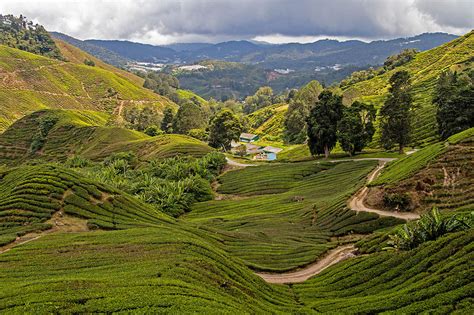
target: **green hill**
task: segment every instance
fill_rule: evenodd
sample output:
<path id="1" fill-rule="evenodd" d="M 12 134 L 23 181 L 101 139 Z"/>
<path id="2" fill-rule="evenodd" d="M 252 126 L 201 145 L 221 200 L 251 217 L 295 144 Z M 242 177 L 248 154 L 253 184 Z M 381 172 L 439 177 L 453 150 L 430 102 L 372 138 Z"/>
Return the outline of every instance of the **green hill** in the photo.
<path id="1" fill-rule="evenodd" d="M 0 45 L 0 101 L 2 105 L 0 109 L 0 132 L 4 130 L 16 120 L 31 112 L 46 108 L 79 109 L 93 110 L 116 114 L 120 115 L 124 106 L 139 106 L 148 105 L 155 106 L 160 110 L 167 106 L 177 107 L 173 102 L 142 87 L 142 81 L 134 76 L 99 62 L 94 67 L 85 65 L 83 57 L 93 60 L 97 60 L 66 44 L 59 44 L 65 57 L 71 60 L 67 62 L 48 58 L 5 46 Z"/>
<path id="2" fill-rule="evenodd" d="M 466 69 L 472 69 L 474 60 L 474 31 L 473 31 L 448 43 L 424 52 L 419 53 L 409 62 L 401 66 L 377 76 L 369 80 L 363 81 L 344 87 L 343 94 L 347 101 L 360 100 L 365 102 L 374 104 L 378 109 L 381 106 L 387 94 L 388 88 L 388 80 L 394 72 L 401 70 L 405 70 L 409 72 L 412 78 L 414 103 L 417 107 L 413 124 L 414 128 L 413 133 L 413 144 L 423 144 L 436 141 L 437 135 L 436 111 L 432 103 L 432 98 L 437 79 L 441 72 L 449 69 L 459 71 Z"/>
<path id="3" fill-rule="evenodd" d="M 0 163 L 10 164 L 32 159 L 37 159 L 53 161 L 63 161 L 72 155 L 77 155 L 94 160 L 100 160 L 114 153 L 128 151 L 132 151 L 143 160 L 169 157 L 178 154 L 185 154 L 199 156 L 209 153 L 212 149 L 204 143 L 191 137 L 180 135 L 164 135 L 152 137 L 140 132 L 124 128 L 107 125 L 111 118 L 109 114 L 92 111 L 64 110 L 41 110 L 33 113 L 17 121 L 0 136 Z M 47 121 L 54 123 L 49 130 L 44 130 Z M 43 138 L 38 138 L 38 134 L 47 131 Z"/>

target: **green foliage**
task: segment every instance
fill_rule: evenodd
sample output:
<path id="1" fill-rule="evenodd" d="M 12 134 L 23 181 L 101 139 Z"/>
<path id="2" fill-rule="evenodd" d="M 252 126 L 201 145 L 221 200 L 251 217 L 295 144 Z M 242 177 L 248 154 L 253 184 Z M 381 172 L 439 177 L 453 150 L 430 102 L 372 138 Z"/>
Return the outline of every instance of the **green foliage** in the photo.
<path id="1" fill-rule="evenodd" d="M 200 106 L 190 101 L 186 101 L 180 106 L 176 115 L 173 122 L 173 132 L 182 134 L 186 134 L 192 129 L 201 129 L 205 127 L 206 123 L 203 110 Z"/>
<path id="2" fill-rule="evenodd" d="M 257 110 L 271 105 L 277 103 L 273 94 L 273 90 L 267 86 L 263 86 L 265 87 L 260 87 L 254 95 L 246 97 L 243 109 L 244 113 L 249 114 Z"/>
<path id="3" fill-rule="evenodd" d="M 33 135 L 32 140 L 30 147 L 30 153 L 34 153 L 42 149 L 46 141 L 48 135 L 50 131 L 58 121 L 58 118 L 54 116 L 42 115 L 37 119 L 37 123 L 38 127 L 37 132 Z"/>
<path id="4" fill-rule="evenodd" d="M 468 74 L 463 74 L 459 75 L 455 72 L 446 71 L 441 74 L 438 80 L 433 101 L 437 108 L 437 118 L 439 133 L 442 140 L 446 139 L 450 136 L 474 126 L 474 69 Z"/>
<path id="5" fill-rule="evenodd" d="M 207 142 L 209 138 L 209 133 L 205 130 L 207 129 L 192 129 L 188 131 L 187 135 L 194 138 L 204 142 Z"/>
<path id="6" fill-rule="evenodd" d="M 299 144 L 303 143 L 306 139 L 306 134 L 307 130 L 306 121 L 309 114 L 309 108 L 303 102 L 299 101 L 292 101 L 289 105 L 287 110 L 285 114 L 284 127 L 284 138 L 288 143 L 295 144 Z"/>
<path id="7" fill-rule="evenodd" d="M 137 197 L 147 203 L 155 206 L 160 210 L 172 216 L 178 216 L 190 210 L 191 204 L 197 201 L 203 201 L 212 199 L 213 195 L 210 183 L 222 170 L 226 162 L 222 154 L 211 153 L 199 159 L 188 157 L 178 157 L 161 160 L 153 160 L 146 164 L 139 166 L 137 157 L 131 152 L 121 152 L 110 156 L 101 163 L 90 167 L 79 169 L 79 171 L 100 182 L 125 191 Z"/>
<path id="8" fill-rule="evenodd" d="M 37 54 L 56 59 L 63 59 L 62 55 L 48 32 L 44 28 L 43 26 L 37 24 L 33 25 L 33 22 L 29 21 L 21 15 L 18 18 L 12 15 L 0 15 L 0 44 L 26 51 L 32 53 Z"/>
<path id="9" fill-rule="evenodd" d="M 343 150 L 351 156 L 360 151 L 372 141 L 373 134 L 375 133 L 375 129 L 374 125 L 376 116 L 376 111 L 373 106 L 356 101 L 350 106 L 343 109 L 342 117 L 338 124 L 337 138 Z"/>
<path id="10" fill-rule="evenodd" d="M 84 61 L 84 64 L 88 66 L 94 67 L 95 66 L 95 62 L 92 60 L 86 58 Z"/>
<path id="11" fill-rule="evenodd" d="M 168 107 L 164 110 L 163 114 L 163 118 L 161 124 L 161 130 L 165 132 L 166 133 L 172 133 L 173 129 L 172 130 L 173 125 L 174 115 L 172 108 Z"/>
<path id="12" fill-rule="evenodd" d="M 126 122 L 127 127 L 131 129 L 142 131 L 146 130 L 148 127 L 160 124 L 160 114 L 157 109 L 149 106 L 146 106 L 142 108 L 133 107 L 125 109 L 123 117 Z"/>
<path id="13" fill-rule="evenodd" d="M 210 132 L 209 139 L 209 145 L 215 148 L 222 148 L 226 150 L 230 149 L 232 140 L 238 140 L 243 128 L 239 118 L 228 109 L 224 109 L 216 114 L 211 120 L 209 128 Z"/>
<path id="14" fill-rule="evenodd" d="M 394 144 L 398 144 L 400 154 L 403 154 L 403 148 L 410 143 L 411 129 L 412 103 L 410 75 L 407 71 L 402 70 L 394 73 L 389 81 L 390 85 L 389 92 L 390 94 L 380 111 L 382 136 L 381 139 L 382 144 L 386 149 L 390 149 Z"/>
<path id="15" fill-rule="evenodd" d="M 165 73 L 153 72 L 148 72 L 146 75 L 143 87 L 152 90 L 156 93 L 163 96 L 167 97 L 177 104 L 181 102 L 179 95 L 177 92 L 179 88 L 179 80 L 175 77 L 171 75 Z"/>
<path id="16" fill-rule="evenodd" d="M 157 125 L 149 125 L 143 132 L 149 136 L 153 137 L 157 136 L 162 135 L 164 134 L 164 130 L 163 132 Z"/>
<path id="17" fill-rule="evenodd" d="M 389 245 L 397 249 L 404 250 L 410 250 L 417 247 L 421 244 L 428 241 L 432 241 L 446 234 L 470 229 L 473 225 L 474 221 L 474 213 L 472 213 L 466 217 L 462 217 L 458 215 L 454 215 L 442 217 L 437 208 L 433 208 L 429 213 L 422 215 L 420 219 L 413 223 L 406 224 L 397 230 L 396 234 L 390 236 Z"/>
<path id="18" fill-rule="evenodd" d="M 331 150 L 336 145 L 337 137 L 337 125 L 342 116 L 343 105 L 342 104 L 342 97 L 327 90 L 319 94 L 319 101 L 311 109 L 307 121 L 308 146 L 312 155 L 318 155 L 323 153 L 327 159 Z"/>

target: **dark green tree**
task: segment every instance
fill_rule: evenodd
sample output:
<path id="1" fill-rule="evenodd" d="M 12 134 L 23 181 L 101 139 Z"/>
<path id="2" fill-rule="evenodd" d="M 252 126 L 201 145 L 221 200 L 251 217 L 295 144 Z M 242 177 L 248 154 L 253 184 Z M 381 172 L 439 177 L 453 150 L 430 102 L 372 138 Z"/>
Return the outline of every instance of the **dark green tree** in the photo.
<path id="1" fill-rule="evenodd" d="M 308 144 L 311 154 L 314 155 L 324 154 L 326 158 L 329 157 L 330 152 L 337 142 L 337 125 L 342 116 L 343 105 L 342 102 L 342 96 L 333 94 L 331 91 L 325 90 L 319 96 L 319 100 L 311 110 L 307 120 L 307 126 Z"/>
<path id="2" fill-rule="evenodd" d="M 463 74 L 459 75 L 455 72 L 446 71 L 441 74 L 438 80 L 433 101 L 437 108 L 437 116 L 438 128 L 441 139 L 445 139 L 452 135 L 474 126 L 474 70 L 467 74 Z"/>
<path id="3" fill-rule="evenodd" d="M 317 81 L 313 80 L 303 87 L 298 91 L 294 92 L 287 111 L 285 115 L 284 127 L 284 137 L 286 142 L 293 143 L 303 143 L 306 139 L 306 130 L 307 132 L 306 120 L 309 114 L 310 109 L 318 100 L 318 98 L 323 89 L 322 85 Z"/>
<path id="4" fill-rule="evenodd" d="M 238 118 L 231 110 L 227 109 L 223 109 L 218 113 L 211 119 L 209 128 L 210 132 L 209 139 L 209 145 L 215 148 L 222 148 L 226 150 L 230 149 L 231 145 L 231 141 L 239 139 L 240 134 L 243 130 L 243 126 Z"/>
<path id="5" fill-rule="evenodd" d="M 186 134 L 192 129 L 201 129 L 205 127 L 206 123 L 203 112 L 201 107 L 190 101 L 186 101 L 180 106 L 176 115 L 174 119 L 173 126 L 173 132 L 182 134 Z"/>
<path id="6" fill-rule="evenodd" d="M 309 114 L 309 110 L 307 106 L 300 100 L 290 102 L 287 112 L 285 113 L 284 128 L 284 136 L 285 140 L 289 143 L 303 143 L 306 139 L 306 120 Z"/>
<path id="7" fill-rule="evenodd" d="M 338 124 L 338 140 L 343 150 L 352 156 L 357 152 L 360 152 L 372 139 L 375 129 L 374 124 L 376 117 L 376 111 L 373 105 L 366 104 L 356 101 L 349 107 L 344 107 L 342 117 Z"/>
<path id="8" fill-rule="evenodd" d="M 381 127 L 382 134 L 381 139 L 382 144 L 386 149 L 390 149 L 393 145 L 398 144 L 399 154 L 403 154 L 403 150 L 406 145 L 409 144 L 411 136 L 411 121 L 412 103 L 410 75 L 407 71 L 403 70 L 394 73 L 389 80 L 390 85 L 389 92 L 390 93 L 380 111 Z"/>
<path id="9" fill-rule="evenodd" d="M 246 97 L 244 104 L 243 110 L 245 114 L 249 114 L 257 110 L 274 104 L 274 98 L 273 91 L 270 87 L 266 86 L 258 89 L 256 93 L 252 96 Z"/>
<path id="10" fill-rule="evenodd" d="M 172 108 L 168 107 L 164 110 L 163 114 L 163 118 L 160 126 L 162 131 L 163 131 L 166 133 L 172 133 L 173 131 L 173 126 L 174 114 Z"/>

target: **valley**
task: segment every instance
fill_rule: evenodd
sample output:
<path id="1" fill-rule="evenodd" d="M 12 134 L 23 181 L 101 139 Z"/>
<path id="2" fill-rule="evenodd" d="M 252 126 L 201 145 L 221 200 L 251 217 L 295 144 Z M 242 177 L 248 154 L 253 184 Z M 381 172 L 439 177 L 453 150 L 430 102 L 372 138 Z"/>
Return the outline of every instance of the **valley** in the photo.
<path id="1" fill-rule="evenodd" d="M 474 172 L 474 31 L 459 36 L 436 33 L 409 38 L 371 42 L 323 40 L 308 44 L 266 45 L 243 40 L 214 44 L 193 43 L 158 46 L 115 40 L 81 40 L 59 33 L 49 32 L 25 18 L 0 15 L 0 136 L 0 314 L 87 314 L 91 313 L 182 314 L 471 314 L 474 306 Z M 130 71 L 123 65 L 131 62 L 172 63 L 178 58 L 190 67 L 203 64 L 214 69 L 208 73 L 201 68 L 189 74 L 182 64 L 162 65 L 170 71 Z M 297 84 L 272 89 L 256 67 L 258 61 L 298 80 Z M 352 65 L 339 73 L 331 86 L 303 74 L 314 67 L 329 69 L 334 64 Z M 399 49 L 405 41 L 421 52 Z M 367 70 L 366 65 L 371 60 L 381 67 Z M 296 65 L 301 72 L 285 71 Z"/>

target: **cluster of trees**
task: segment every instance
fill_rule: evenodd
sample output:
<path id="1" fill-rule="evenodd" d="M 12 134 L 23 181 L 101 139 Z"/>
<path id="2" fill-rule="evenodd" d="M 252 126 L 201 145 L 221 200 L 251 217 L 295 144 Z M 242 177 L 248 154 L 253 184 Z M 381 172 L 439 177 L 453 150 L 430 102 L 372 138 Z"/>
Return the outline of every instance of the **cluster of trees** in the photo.
<path id="1" fill-rule="evenodd" d="M 177 157 L 160 160 L 154 160 L 144 164 L 139 164 L 136 155 L 131 152 L 122 152 L 112 155 L 100 163 L 94 163 L 79 157 L 72 158 L 66 162 L 67 166 L 76 168 L 87 175 L 101 182 L 123 190 L 154 206 L 159 210 L 176 217 L 188 211 L 194 202 L 210 200 L 214 197 L 210 183 L 219 175 L 226 163 L 225 157 L 221 154 L 214 152 L 198 159 L 191 157 Z"/>
<path id="2" fill-rule="evenodd" d="M 335 94 L 331 91 L 325 90 L 319 95 L 319 99 L 311 109 L 306 121 L 307 125 L 308 146 L 312 155 L 317 155 L 324 154 L 326 158 L 339 140 L 343 150 L 352 155 L 360 151 L 370 142 L 375 131 L 374 124 L 376 116 L 376 112 L 373 106 L 355 101 L 350 107 L 345 107 L 342 102 L 342 96 Z"/>
<path id="3" fill-rule="evenodd" d="M 49 33 L 42 26 L 29 21 L 23 16 L 16 17 L 12 15 L 0 15 L 0 44 L 48 57 L 62 60 L 64 59 Z"/>
<path id="4" fill-rule="evenodd" d="M 258 89 L 254 95 L 246 97 L 244 101 L 243 110 L 244 114 L 249 114 L 253 112 L 262 108 L 270 106 L 274 104 L 280 103 L 284 101 L 284 98 L 281 96 L 273 95 L 273 91 L 269 86 L 265 86 Z"/>
<path id="5" fill-rule="evenodd" d="M 158 72 L 148 72 L 145 76 L 144 87 L 152 90 L 156 93 L 169 98 L 174 102 L 178 104 L 182 102 L 176 90 L 180 88 L 179 80 L 174 76 L 169 74 Z"/>
<path id="6" fill-rule="evenodd" d="M 441 74 L 438 80 L 434 95 L 433 102 L 437 108 L 437 119 L 440 138 L 443 140 L 452 135 L 474 126 L 474 69 L 468 72 L 459 74 L 456 72 L 446 71 Z"/>
<path id="7" fill-rule="evenodd" d="M 324 90 L 318 82 L 312 82 L 292 96 L 285 118 L 285 140 L 290 143 L 302 143 L 307 141 L 311 154 L 316 155 L 324 154 L 327 158 L 330 152 L 335 146 L 338 141 L 343 150 L 350 155 L 360 151 L 371 142 L 375 131 L 376 111 L 373 105 L 366 104 L 357 101 L 348 106 L 343 105 L 342 96 L 330 90 Z M 389 149 L 397 144 L 401 153 L 410 140 L 412 104 L 410 78 L 407 71 L 398 71 L 390 79 L 389 96 L 380 111 L 380 124 L 382 132 L 381 140 L 384 147 Z"/>

